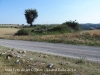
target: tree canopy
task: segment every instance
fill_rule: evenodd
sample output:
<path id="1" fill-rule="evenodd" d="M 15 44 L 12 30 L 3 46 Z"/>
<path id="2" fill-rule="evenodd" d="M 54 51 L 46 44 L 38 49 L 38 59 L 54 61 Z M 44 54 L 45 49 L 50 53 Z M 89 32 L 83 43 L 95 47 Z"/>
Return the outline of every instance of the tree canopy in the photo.
<path id="1" fill-rule="evenodd" d="M 29 26 L 32 26 L 32 22 L 34 22 L 34 20 L 38 17 L 38 13 L 36 9 L 26 9 L 25 11 L 25 15 L 24 13 L 27 23 L 31 25 Z"/>

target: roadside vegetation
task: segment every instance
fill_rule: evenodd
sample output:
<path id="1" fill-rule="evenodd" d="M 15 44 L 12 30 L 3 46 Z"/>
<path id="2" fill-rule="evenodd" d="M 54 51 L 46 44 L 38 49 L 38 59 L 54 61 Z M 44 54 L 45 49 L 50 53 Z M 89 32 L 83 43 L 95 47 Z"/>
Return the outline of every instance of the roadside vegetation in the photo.
<path id="1" fill-rule="evenodd" d="M 43 42 L 47 42 L 60 43 L 70 44 L 81 45 L 97 46 L 100 46 L 100 29 L 90 30 L 81 30 L 81 28 L 78 29 L 80 30 L 76 30 L 74 29 L 69 27 L 68 25 L 64 24 L 65 25 L 61 24 L 63 25 L 34 25 L 34 27 L 24 26 L 17 27 L 11 28 L 0 28 L 0 38 L 4 39 L 8 39 L 21 40 L 37 41 Z"/>
<path id="2" fill-rule="evenodd" d="M 95 62 L 87 61 L 86 58 L 79 57 L 81 58 L 79 59 L 74 59 L 66 57 L 63 57 L 55 55 L 51 55 L 42 53 L 38 53 L 29 51 L 20 50 L 12 48 L 11 48 L 0 46 L 0 74 L 3 75 L 52 75 L 50 74 L 55 75 L 99 75 L 100 73 L 100 64 L 99 62 Z M 58 68 L 58 71 L 53 71 L 56 70 L 57 70 Z M 42 71 L 39 71 L 40 70 Z"/>
<path id="3" fill-rule="evenodd" d="M 86 30 L 88 31 L 82 30 L 82 29 L 78 22 L 76 20 L 74 21 L 67 21 L 61 24 L 43 24 L 45 25 L 37 24 L 36 25 L 34 24 L 35 25 L 32 24 L 38 16 L 38 13 L 36 9 L 26 9 L 24 13 L 26 20 L 27 23 L 31 25 L 23 25 L 25 24 L 19 25 L 20 24 L 12 25 L 13 24 L 7 25 L 3 25 L 5 24 L 0 25 L 0 38 L 2 39 L 6 39 L 21 40 L 37 41 L 44 42 L 60 43 L 80 45 L 100 46 L 100 29 L 97 29 L 97 30 L 93 28 L 92 29 L 94 30 Z"/>

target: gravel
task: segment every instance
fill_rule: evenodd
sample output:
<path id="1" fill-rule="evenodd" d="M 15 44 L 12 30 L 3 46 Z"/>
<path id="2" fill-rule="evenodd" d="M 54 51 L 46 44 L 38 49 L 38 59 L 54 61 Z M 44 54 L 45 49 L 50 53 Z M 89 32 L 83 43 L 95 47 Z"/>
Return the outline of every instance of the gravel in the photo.
<path id="1" fill-rule="evenodd" d="M 29 41 L 15 40 L 10 40 L 0 39 L 0 45 L 3 46 L 14 48 L 19 49 L 21 49 L 25 51 L 26 50 L 27 51 L 40 52 L 50 54 L 62 56 L 74 58 L 83 58 L 83 57 L 88 60 L 92 61 L 96 61 L 100 62 L 100 47 L 87 46 L 75 45 L 60 44 L 58 42 L 57 44 L 51 43 L 37 42 Z"/>

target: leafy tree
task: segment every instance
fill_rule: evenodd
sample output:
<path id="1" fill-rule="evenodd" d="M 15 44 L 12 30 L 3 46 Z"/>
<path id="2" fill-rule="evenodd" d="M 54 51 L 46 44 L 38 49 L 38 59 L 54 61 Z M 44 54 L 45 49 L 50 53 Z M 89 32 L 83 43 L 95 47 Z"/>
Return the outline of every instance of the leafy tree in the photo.
<path id="1" fill-rule="evenodd" d="M 28 25 L 29 23 L 31 27 L 32 26 L 32 22 L 34 22 L 34 20 L 38 17 L 38 13 L 36 9 L 26 9 L 25 12 L 25 14 L 24 14 L 26 18 Z"/>

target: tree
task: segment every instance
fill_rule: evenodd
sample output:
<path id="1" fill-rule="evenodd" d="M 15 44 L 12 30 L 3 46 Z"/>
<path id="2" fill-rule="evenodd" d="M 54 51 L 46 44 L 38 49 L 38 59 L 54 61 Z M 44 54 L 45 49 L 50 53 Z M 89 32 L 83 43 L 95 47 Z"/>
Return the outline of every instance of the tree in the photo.
<path id="1" fill-rule="evenodd" d="M 28 24 L 30 24 L 30 26 L 32 26 L 32 22 L 34 22 L 34 20 L 38 17 L 38 13 L 36 9 L 26 9 L 25 12 L 25 14 L 24 14 Z"/>

